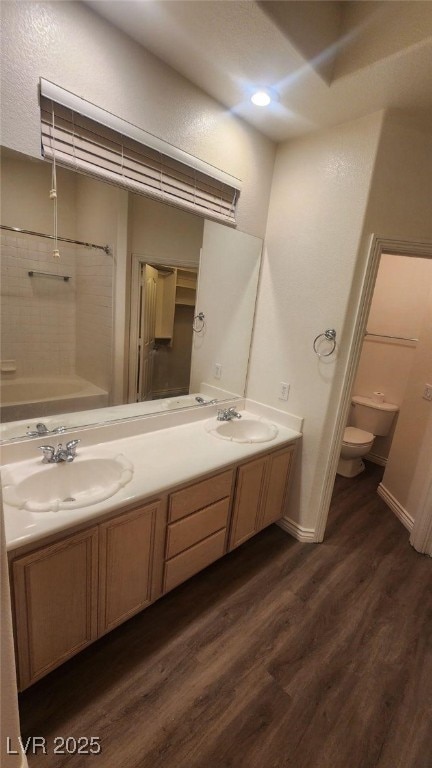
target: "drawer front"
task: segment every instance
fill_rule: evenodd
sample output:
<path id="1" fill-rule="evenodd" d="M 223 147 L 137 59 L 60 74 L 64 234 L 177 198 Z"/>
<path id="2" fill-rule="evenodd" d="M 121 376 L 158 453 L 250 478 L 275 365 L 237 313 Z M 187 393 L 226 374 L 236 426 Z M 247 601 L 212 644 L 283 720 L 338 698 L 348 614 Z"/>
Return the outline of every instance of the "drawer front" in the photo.
<path id="1" fill-rule="evenodd" d="M 166 554 L 166 559 L 173 557 L 183 551 L 223 528 L 226 528 L 230 504 L 230 498 L 225 498 L 168 526 Z"/>
<path id="2" fill-rule="evenodd" d="M 173 522 L 214 503 L 225 497 L 230 496 L 233 477 L 233 470 L 229 470 L 202 482 L 196 483 L 170 495 L 169 504 L 169 522 Z"/>
<path id="3" fill-rule="evenodd" d="M 223 555 L 225 550 L 225 544 L 226 530 L 223 529 L 166 562 L 164 574 L 164 592 L 168 591 L 200 571 Z"/>

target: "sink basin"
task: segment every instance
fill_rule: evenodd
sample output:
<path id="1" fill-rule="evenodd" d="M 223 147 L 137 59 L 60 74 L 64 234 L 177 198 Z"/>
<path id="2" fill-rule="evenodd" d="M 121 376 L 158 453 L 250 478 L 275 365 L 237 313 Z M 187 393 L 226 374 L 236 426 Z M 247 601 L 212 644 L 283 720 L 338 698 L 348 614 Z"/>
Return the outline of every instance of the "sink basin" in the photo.
<path id="1" fill-rule="evenodd" d="M 247 443 L 267 442 L 272 440 L 278 435 L 278 429 L 276 425 L 258 418 L 244 417 L 240 419 L 233 419 L 229 421 L 218 421 L 213 419 L 207 423 L 206 428 L 209 433 L 216 437 L 236 442 Z"/>
<path id="2" fill-rule="evenodd" d="M 79 456 L 71 463 L 48 464 L 44 465 L 39 462 L 28 462 L 10 468 L 6 467 L 2 470 L 3 497 L 6 504 L 33 512 L 54 512 L 85 507 L 106 500 L 115 494 L 131 480 L 133 475 L 133 465 L 120 453 L 117 457 L 88 458 Z"/>

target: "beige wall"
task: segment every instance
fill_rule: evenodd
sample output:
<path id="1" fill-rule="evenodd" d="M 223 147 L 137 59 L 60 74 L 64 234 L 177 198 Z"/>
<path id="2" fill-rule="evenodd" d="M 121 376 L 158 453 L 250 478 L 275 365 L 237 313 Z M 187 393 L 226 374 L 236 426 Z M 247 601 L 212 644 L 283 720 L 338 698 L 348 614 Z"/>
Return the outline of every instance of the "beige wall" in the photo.
<path id="1" fill-rule="evenodd" d="M 385 116 L 376 159 L 355 269 L 348 297 L 347 311 L 339 346 L 349 350 L 353 341 L 355 320 L 362 308 L 362 294 L 369 257 L 372 234 L 404 243 L 432 241 L 432 218 L 430 214 L 430 202 L 432 198 L 432 137 L 429 129 L 409 116 L 396 112 L 390 112 Z M 335 427 L 340 408 L 342 385 L 345 374 L 345 366 L 339 363 L 327 413 L 327 424 L 323 432 L 322 457 L 329 456 L 329 444 L 325 436 L 326 432 L 330 434 Z M 329 502 L 328 463 L 325 458 L 318 470 L 317 487 L 322 489 L 318 492 L 321 499 L 325 490 L 325 506 Z M 320 516 L 320 536 L 322 533 L 321 525 L 323 521 Z M 336 454 L 332 459 L 338 460 Z"/>
<path id="2" fill-rule="evenodd" d="M 408 381 L 390 453 L 382 483 L 387 490 L 408 513 L 414 519 L 424 486 L 418 471 L 422 466 L 425 480 L 430 479 L 432 450 L 431 434 L 432 416 L 432 402 L 422 398 L 425 383 L 432 384 L 432 287 L 430 287 L 427 307 L 419 333 L 419 340 Z M 432 267 L 432 259 L 427 262 Z"/>
<path id="3" fill-rule="evenodd" d="M 129 220 L 131 249 L 133 254 L 142 255 L 150 260 L 158 263 L 175 265 L 179 264 L 198 265 L 203 236 L 204 219 L 187 212 L 138 195 L 132 194 L 130 198 L 130 211 Z"/>
<path id="4" fill-rule="evenodd" d="M 192 346 L 192 325 L 194 314 L 194 307 L 177 304 L 175 308 L 172 345 L 158 343 L 158 349 L 155 354 L 154 361 L 152 394 L 154 398 L 158 397 L 175 396 L 189 393 L 190 373 Z"/>
<path id="5" fill-rule="evenodd" d="M 398 239 L 402 241 L 432 241 L 432 222 L 431 211 L 432 189 L 432 136 L 430 130 L 407 115 L 392 111 L 386 117 L 375 170 L 362 241 L 362 253 L 367 254 L 370 233 L 374 232 L 382 237 Z M 418 346 L 405 392 L 403 407 L 398 419 L 394 440 L 389 458 L 393 466 L 398 466 L 398 460 L 393 460 L 393 447 L 400 457 L 401 479 L 404 485 L 393 486 L 395 498 L 404 506 L 404 500 L 409 499 L 415 483 L 416 498 L 420 498 L 424 490 L 426 473 L 422 479 L 417 472 L 414 480 L 415 461 L 421 461 L 420 445 L 423 433 L 421 423 L 409 429 L 409 419 L 403 415 L 407 408 L 413 419 L 415 412 L 430 413 L 430 404 L 423 400 L 421 394 L 425 381 L 420 382 L 421 371 L 426 362 L 422 356 L 430 354 L 423 340 Z M 413 516 L 414 504 L 407 511 Z M 363 261 L 362 257 L 359 261 L 359 269 Z M 405 457 L 408 464 L 404 470 Z"/>
<path id="6" fill-rule="evenodd" d="M 112 373 L 113 306 L 113 267 L 112 258 L 101 252 L 84 248 L 77 248 L 76 263 L 76 373 L 110 393 Z"/>
<path id="7" fill-rule="evenodd" d="M 242 180 L 243 184 L 238 213 L 239 229 L 262 237 L 264 233 L 275 151 L 274 144 L 235 116 L 173 70 L 95 14 L 82 3 L 62 2 L 45 3 L 31 2 L 2 2 L 2 20 L 3 36 L 1 73 L 2 83 L 2 144 L 35 157 L 40 156 L 40 120 L 38 102 L 38 81 L 43 77 L 111 112 Z"/>
<path id="8" fill-rule="evenodd" d="M 329 404 L 338 386 L 336 375 L 343 368 L 346 351 L 341 338 L 357 256 L 382 123 L 382 114 L 376 114 L 325 132 L 283 144 L 278 150 L 270 205 L 266 244 L 254 333 L 247 397 L 305 417 L 301 466 L 301 480 L 297 478 L 296 495 L 289 514 L 303 528 L 314 528 L 317 520 L 317 506 L 322 491 L 324 460 L 329 451 L 335 414 L 327 427 Z M 335 328 L 338 335 L 338 356 L 320 361 L 312 350 L 313 339 L 327 328 Z M 291 385 L 288 403 L 278 399 L 280 381 Z"/>
<path id="9" fill-rule="evenodd" d="M 117 241 L 120 212 L 118 203 L 121 192 L 114 187 L 94 179 L 76 174 L 76 222 L 79 239 L 101 245 L 110 245 L 112 252 L 109 256 L 101 250 L 77 247 L 76 361 L 77 373 L 107 391 L 111 390 L 113 359 L 113 296 L 115 264 L 121 262 L 125 270 L 126 253 L 118 254 L 118 245 Z M 123 322 L 125 310 L 124 301 L 120 303 L 119 311 L 121 315 L 119 322 Z"/>
<path id="10" fill-rule="evenodd" d="M 419 124 L 410 116 L 396 111 L 386 114 L 369 201 L 364 233 L 364 242 L 368 243 L 371 232 L 387 237 L 409 241 L 417 241 L 423 239 L 432 240 L 432 222 L 431 211 L 432 189 L 432 134 L 428 125 Z"/>
<path id="11" fill-rule="evenodd" d="M 372 333 L 400 336 L 408 338 L 419 338 L 432 287 L 432 260 L 383 254 L 381 259 L 368 320 L 368 330 Z M 375 391 L 383 392 L 386 401 L 401 405 L 403 401 L 410 373 L 416 354 L 416 343 L 367 336 L 364 341 L 359 365 L 353 389 L 354 394 L 369 396 Z M 391 444 L 391 436 L 374 439 L 373 454 L 383 459 L 388 457 Z"/>
<path id="12" fill-rule="evenodd" d="M 3 150 L 1 154 L 1 177 L 0 181 L 1 201 L 1 224 L 49 234 L 53 234 L 53 204 L 49 197 L 52 184 L 52 171 L 50 163 L 34 160 Z M 58 233 L 65 237 L 76 238 L 75 176 L 67 170 L 57 168 L 58 207 Z"/>

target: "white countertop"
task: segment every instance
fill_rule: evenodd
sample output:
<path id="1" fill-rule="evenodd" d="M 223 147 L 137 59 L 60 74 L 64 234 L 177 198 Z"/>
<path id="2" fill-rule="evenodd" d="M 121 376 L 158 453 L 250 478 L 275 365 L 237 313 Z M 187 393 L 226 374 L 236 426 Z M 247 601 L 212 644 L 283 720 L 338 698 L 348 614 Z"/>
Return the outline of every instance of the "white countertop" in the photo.
<path id="1" fill-rule="evenodd" d="M 271 441 L 256 443 L 242 443 L 216 438 L 205 429 L 210 414 L 210 410 L 198 420 L 149 432 L 86 445 L 86 432 L 81 433 L 82 440 L 74 464 L 89 458 L 115 457 L 120 454 L 132 463 L 134 470 L 132 479 L 109 499 L 78 509 L 61 509 L 57 511 L 33 512 L 4 504 L 4 512 L 7 549 L 12 550 L 37 541 L 60 531 L 78 526 L 85 522 L 91 522 L 107 513 L 158 495 L 177 485 L 193 481 L 204 475 L 231 465 L 282 444 L 298 440 L 301 436 L 301 419 L 293 416 L 290 423 L 300 428 L 294 429 L 279 422 L 289 423 L 289 419 L 273 419 L 271 410 L 256 407 L 256 417 L 264 420 L 263 411 L 268 420 L 278 425 L 278 434 Z M 41 468 L 53 465 L 43 465 L 37 452 L 37 442 L 34 446 L 35 457 L 25 461 L 6 465 L 5 469 L 21 471 L 24 465 Z"/>

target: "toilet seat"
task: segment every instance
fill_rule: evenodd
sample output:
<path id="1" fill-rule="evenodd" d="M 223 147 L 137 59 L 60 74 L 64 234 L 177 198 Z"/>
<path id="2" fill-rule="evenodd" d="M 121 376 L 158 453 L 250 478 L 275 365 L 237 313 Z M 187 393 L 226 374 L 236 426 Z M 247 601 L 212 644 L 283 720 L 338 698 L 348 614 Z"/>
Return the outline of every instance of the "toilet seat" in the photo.
<path id="1" fill-rule="evenodd" d="M 349 426 L 345 428 L 343 438 L 343 443 L 346 445 L 357 446 L 366 445 L 370 443 L 374 440 L 374 435 L 371 433 L 356 427 Z"/>

